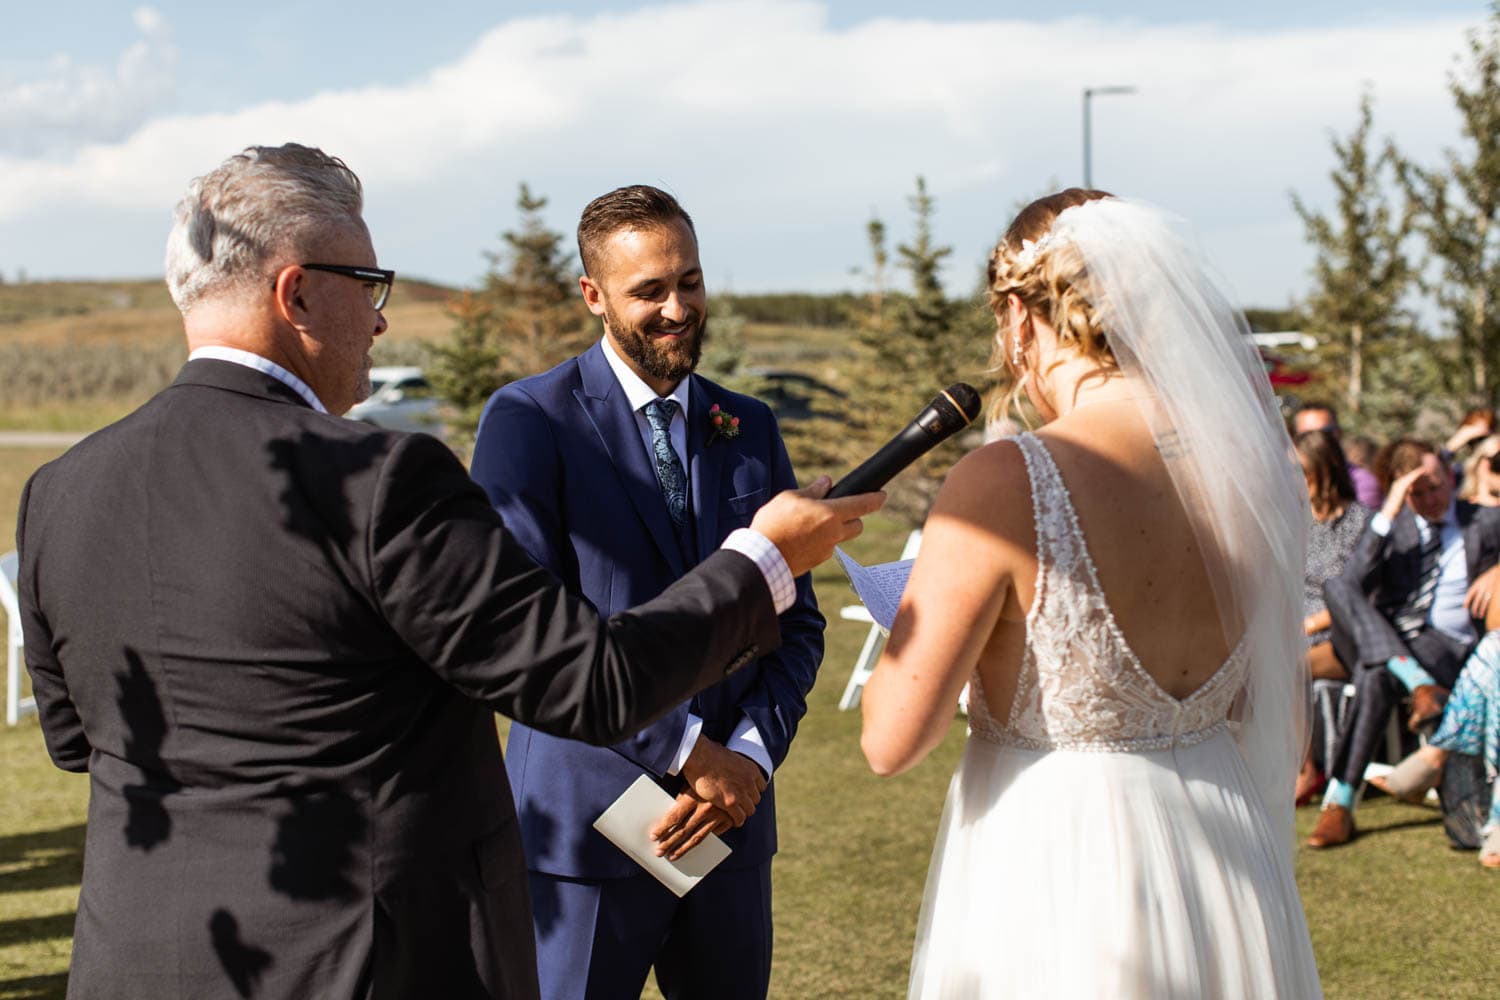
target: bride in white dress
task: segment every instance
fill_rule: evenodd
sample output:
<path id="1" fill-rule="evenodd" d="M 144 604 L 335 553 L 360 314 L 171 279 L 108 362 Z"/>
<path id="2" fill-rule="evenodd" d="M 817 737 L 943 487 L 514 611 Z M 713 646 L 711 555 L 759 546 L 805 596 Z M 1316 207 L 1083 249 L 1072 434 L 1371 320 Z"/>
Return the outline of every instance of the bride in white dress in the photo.
<path id="1" fill-rule="evenodd" d="M 981 448 L 956 464 L 930 514 L 917 560 L 885 653 L 863 695 L 863 748 L 874 771 L 889 775 L 913 766 L 943 739 L 966 681 L 971 734 L 948 793 L 923 902 L 909 984 L 912 998 L 1317 998 L 1321 991 L 1293 872 L 1292 792 L 1304 741 L 1299 621 L 1306 497 L 1274 399 L 1240 318 L 1170 216 L 1147 205 L 1071 188 L 1023 210 L 992 255 L 990 289 L 998 324 L 996 354 L 1045 421 L 1043 429 Z"/>

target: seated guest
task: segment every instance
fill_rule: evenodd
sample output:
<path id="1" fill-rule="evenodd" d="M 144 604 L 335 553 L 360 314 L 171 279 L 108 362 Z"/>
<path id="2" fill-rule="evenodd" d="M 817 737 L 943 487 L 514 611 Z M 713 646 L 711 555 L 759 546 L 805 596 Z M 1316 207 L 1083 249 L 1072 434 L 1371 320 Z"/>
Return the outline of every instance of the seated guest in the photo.
<path id="1" fill-rule="evenodd" d="M 1362 467 L 1374 473 L 1373 462 L 1379 449 L 1375 441 L 1368 436 L 1357 435 L 1353 436 L 1340 436 L 1340 443 L 1348 463 Z M 1383 499 L 1384 491 L 1380 495 Z"/>
<path id="2" fill-rule="evenodd" d="M 1334 648 L 1357 688 L 1337 741 L 1323 811 L 1307 845 L 1319 848 L 1343 844 L 1352 839 L 1354 799 L 1365 770 L 1404 691 L 1411 693 L 1412 709 L 1408 724 L 1414 730 L 1435 723 L 1462 665 L 1476 643 L 1483 624 L 1474 619 L 1487 610 L 1492 577 L 1485 574 L 1500 558 L 1500 508 L 1483 508 L 1455 499 L 1453 475 L 1430 443 L 1405 438 L 1390 450 L 1391 488 L 1385 502 L 1355 546 L 1342 572 L 1325 585 Z"/>
<path id="3" fill-rule="evenodd" d="M 1500 506 L 1500 435 L 1489 435 L 1476 445 L 1471 455 L 1463 464 L 1464 475 L 1459 490 L 1459 497 L 1482 506 Z"/>
<path id="4" fill-rule="evenodd" d="M 1331 404 L 1320 401 L 1303 403 L 1293 415 L 1293 432 L 1297 435 L 1316 430 L 1326 431 L 1341 441 L 1341 430 L 1336 412 Z M 1372 510 L 1378 509 L 1383 499 L 1381 486 L 1372 472 L 1364 466 L 1348 461 L 1348 471 L 1355 490 L 1355 498 L 1364 506 Z"/>
<path id="5" fill-rule="evenodd" d="M 1298 434 L 1294 442 L 1307 487 L 1312 515 L 1304 577 L 1304 631 L 1307 637 L 1310 674 L 1314 680 L 1347 680 L 1349 673 L 1336 657 L 1331 640 L 1331 624 L 1323 593 L 1324 584 L 1343 570 L 1346 561 L 1370 519 L 1372 511 L 1355 501 L 1354 490 L 1338 438 L 1326 431 L 1318 430 Z M 1311 746 L 1296 785 L 1297 804 L 1306 804 L 1324 783 L 1319 764 L 1326 766 L 1326 761 L 1314 762 Z M 1315 732 L 1313 747 L 1321 744 Z"/>
<path id="6" fill-rule="evenodd" d="M 1476 407 L 1467 411 L 1462 418 L 1458 427 L 1445 443 L 1443 450 L 1451 456 L 1456 455 L 1467 445 L 1494 435 L 1496 431 L 1496 415 L 1494 409 L 1489 407 Z"/>
<path id="7" fill-rule="evenodd" d="M 1460 672 L 1439 724 L 1429 742 L 1401 762 L 1387 777 L 1371 779 L 1371 783 L 1389 794 L 1407 801 L 1419 801 L 1440 783 L 1449 754 L 1458 753 L 1483 759 L 1487 773 L 1493 782 L 1488 819 L 1480 831 L 1483 841 L 1479 855 L 1480 865 L 1500 870 L 1500 779 L 1495 778 L 1500 771 L 1500 631 L 1491 631 L 1485 636 Z M 1488 624 L 1499 624 L 1494 613 L 1500 602 L 1493 602 Z"/>

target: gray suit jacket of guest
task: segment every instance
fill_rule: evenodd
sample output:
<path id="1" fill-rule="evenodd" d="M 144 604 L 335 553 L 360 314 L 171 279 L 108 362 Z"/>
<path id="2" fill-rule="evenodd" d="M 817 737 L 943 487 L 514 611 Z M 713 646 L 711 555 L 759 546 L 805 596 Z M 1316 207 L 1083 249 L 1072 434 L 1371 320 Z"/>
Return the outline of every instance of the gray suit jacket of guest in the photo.
<path id="1" fill-rule="evenodd" d="M 1341 574 L 1325 583 L 1324 592 L 1331 617 L 1348 636 L 1359 666 L 1381 664 L 1394 657 L 1410 653 L 1393 623 L 1394 616 L 1411 602 L 1421 582 L 1421 545 L 1415 516 L 1408 506 L 1393 520 L 1390 531 L 1383 537 L 1367 527 L 1353 549 Z M 1500 560 L 1500 508 L 1484 508 L 1461 500 L 1456 503 L 1457 518 L 1464 540 L 1467 574 L 1470 583 Z M 1476 635 L 1484 633 L 1482 621 L 1474 621 Z"/>
<path id="2" fill-rule="evenodd" d="M 18 531 L 24 641 L 48 748 L 59 767 L 90 774 L 91 800 L 69 994 L 76 997 L 533 997 L 537 992 L 532 930 L 517 822 L 497 742 L 492 709 L 556 735 L 610 745 L 779 643 L 778 622 L 761 574 L 745 556 L 719 552 L 652 603 L 604 621 L 525 555 L 458 461 L 439 442 L 318 414 L 274 378 L 225 361 L 190 361 L 173 385 L 130 416 L 92 436 L 36 474 L 23 494 Z"/>

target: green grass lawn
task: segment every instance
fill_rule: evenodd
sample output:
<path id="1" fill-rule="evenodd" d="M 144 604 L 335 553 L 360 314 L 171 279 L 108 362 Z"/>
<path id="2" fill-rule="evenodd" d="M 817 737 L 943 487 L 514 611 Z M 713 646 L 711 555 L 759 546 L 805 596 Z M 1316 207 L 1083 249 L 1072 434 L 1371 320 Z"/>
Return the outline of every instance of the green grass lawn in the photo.
<path id="1" fill-rule="evenodd" d="M 877 779 L 867 772 L 858 748 L 859 713 L 840 713 L 836 707 L 866 627 L 838 620 L 837 610 L 850 596 L 839 571 L 823 567 L 815 579 L 830 622 L 826 664 L 790 758 L 777 776 L 781 850 L 775 864 L 776 958 L 771 995 L 789 998 L 904 996 L 906 971 L 930 846 L 943 796 L 964 737 L 960 721 L 934 757 L 898 779 Z M 1360 809 L 1361 838 L 1349 848 L 1324 853 L 1298 849 L 1298 872 L 1327 995 L 1331 998 L 1489 998 L 1496 995 L 1494 936 L 1500 916 L 1500 874 L 1481 871 L 1473 854 L 1448 850 L 1436 811 L 1375 798 Z M 87 779 L 54 770 L 46 758 L 35 717 L 0 735 L 6 794 L 0 805 L 0 1000 L 63 996 L 72 920 L 81 874 Z M 878 518 L 850 549 L 863 560 L 891 558 L 900 547 L 903 530 Z M 1299 818 L 1303 836 L 1315 817 L 1305 809 Z M 1026 905 L 1024 900 L 1000 900 L 1000 905 Z"/>

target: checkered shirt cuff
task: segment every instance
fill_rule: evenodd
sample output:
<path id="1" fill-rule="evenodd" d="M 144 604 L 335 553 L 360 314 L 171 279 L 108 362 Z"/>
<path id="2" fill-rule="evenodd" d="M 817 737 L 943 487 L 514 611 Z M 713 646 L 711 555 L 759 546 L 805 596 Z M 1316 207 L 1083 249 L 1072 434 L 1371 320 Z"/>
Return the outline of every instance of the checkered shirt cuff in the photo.
<path id="1" fill-rule="evenodd" d="M 757 531 L 742 527 L 732 532 L 723 542 L 721 548 L 738 552 L 750 558 L 760 570 L 770 590 L 775 610 L 778 615 L 790 608 L 795 601 L 796 592 L 794 579 L 784 558 L 773 542 Z"/>

